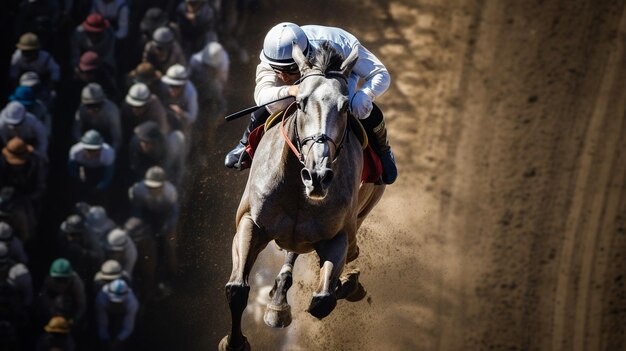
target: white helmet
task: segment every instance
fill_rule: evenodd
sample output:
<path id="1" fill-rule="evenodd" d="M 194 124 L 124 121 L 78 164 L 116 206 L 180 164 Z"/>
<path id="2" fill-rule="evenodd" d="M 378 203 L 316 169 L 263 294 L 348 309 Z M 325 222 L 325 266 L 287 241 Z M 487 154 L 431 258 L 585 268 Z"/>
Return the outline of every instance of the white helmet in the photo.
<path id="1" fill-rule="evenodd" d="M 261 61 L 274 66 L 289 66 L 295 63 L 292 57 L 292 43 L 296 42 L 303 51 L 306 57 L 309 48 L 308 39 L 304 31 L 296 24 L 288 22 L 284 22 L 275 26 L 269 31 L 265 37 L 262 51 L 260 55 Z"/>

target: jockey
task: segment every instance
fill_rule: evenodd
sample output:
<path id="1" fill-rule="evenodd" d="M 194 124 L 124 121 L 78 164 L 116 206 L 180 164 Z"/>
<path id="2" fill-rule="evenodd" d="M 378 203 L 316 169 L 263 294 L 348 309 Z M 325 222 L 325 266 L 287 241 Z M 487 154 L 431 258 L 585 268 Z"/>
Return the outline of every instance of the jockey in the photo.
<path id="1" fill-rule="evenodd" d="M 390 76 L 387 70 L 377 57 L 359 43 L 358 39 L 343 29 L 316 25 L 299 26 L 285 21 L 273 27 L 266 35 L 256 72 L 256 85 L 254 94 L 256 105 L 262 105 L 274 100 L 289 96 L 295 97 L 299 90 L 296 82 L 300 77 L 300 71 L 292 56 L 292 43 L 297 43 L 307 57 L 312 50 L 319 47 L 326 40 L 346 59 L 353 48 L 358 48 L 358 59 L 349 78 L 348 88 L 352 114 L 359 119 L 365 128 L 374 151 L 379 155 L 383 168 L 382 181 L 387 184 L 391 184 L 397 179 L 397 169 L 394 157 L 388 142 L 386 127 L 381 110 L 372 102 L 386 91 L 390 83 Z M 251 120 L 242 138 L 235 148 L 226 155 L 225 167 L 241 169 L 240 161 L 251 131 L 263 124 L 271 113 L 285 109 L 293 100 L 287 99 L 260 108 L 251 114 Z M 362 78 L 363 81 L 359 89 L 357 85 Z"/>

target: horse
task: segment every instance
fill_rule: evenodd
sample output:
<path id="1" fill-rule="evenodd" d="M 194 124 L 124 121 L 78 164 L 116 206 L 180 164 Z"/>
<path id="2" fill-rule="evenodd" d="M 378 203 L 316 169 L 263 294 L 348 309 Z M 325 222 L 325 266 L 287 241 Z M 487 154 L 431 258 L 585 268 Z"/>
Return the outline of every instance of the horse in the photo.
<path id="1" fill-rule="evenodd" d="M 385 185 L 381 183 L 362 183 L 363 152 L 361 144 L 349 122 L 348 78 L 358 58 L 358 51 L 355 47 L 345 59 L 326 42 L 307 60 L 298 44 L 293 43 L 293 56 L 300 69 L 299 91 L 295 100 L 295 112 L 289 115 L 285 110 L 279 126 L 268 129 L 256 149 L 245 189 L 236 214 L 236 230 L 232 245 L 232 272 L 225 289 L 232 319 L 231 333 L 221 339 L 219 350 L 250 350 L 250 344 L 241 329 L 242 313 L 246 307 L 250 288 L 248 278 L 259 253 L 272 241 L 285 251 L 285 261 L 276 279 L 264 317 L 266 324 L 273 327 L 286 327 L 291 321 L 291 312 L 286 296 L 292 281 L 292 269 L 298 255 L 315 251 L 319 257 L 320 267 L 319 284 L 313 295 L 307 312 L 320 319 L 330 314 L 341 297 L 354 302 L 365 297 L 365 291 L 358 281 L 359 271 L 355 270 L 341 278 L 346 263 L 355 260 L 359 253 L 356 237 L 357 231 L 365 218 L 384 194 Z"/>

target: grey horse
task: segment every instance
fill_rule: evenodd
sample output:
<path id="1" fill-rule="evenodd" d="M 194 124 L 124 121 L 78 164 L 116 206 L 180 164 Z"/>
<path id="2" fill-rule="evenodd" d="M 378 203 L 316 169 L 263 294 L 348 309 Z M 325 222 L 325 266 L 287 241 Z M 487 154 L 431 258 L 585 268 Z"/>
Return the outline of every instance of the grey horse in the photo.
<path id="1" fill-rule="evenodd" d="M 226 294 L 232 317 L 231 333 L 220 341 L 220 350 L 249 350 L 250 346 L 241 329 L 242 314 L 247 304 L 249 289 L 248 278 L 257 256 L 271 240 L 286 252 L 285 262 L 276 280 L 264 318 L 265 322 L 272 327 L 285 327 L 292 321 L 286 295 L 292 281 L 291 271 L 298 255 L 315 251 L 320 259 L 320 271 L 319 284 L 313 295 L 308 311 L 317 318 L 324 318 L 336 307 L 338 297 L 355 302 L 366 295 L 358 280 L 358 269 L 340 278 L 346 264 L 356 259 L 359 253 L 356 239 L 357 229 L 382 196 L 386 185 L 361 182 L 363 155 L 361 144 L 349 124 L 348 109 L 349 105 L 347 79 L 358 58 L 356 47 L 345 60 L 325 42 L 309 61 L 303 54 L 301 48 L 294 44 L 293 55 L 301 74 L 295 112 L 288 117 L 286 111 L 279 126 L 269 129 L 259 144 L 252 162 L 248 180 L 236 216 L 236 231 L 232 246 L 232 272 L 226 287 Z"/>

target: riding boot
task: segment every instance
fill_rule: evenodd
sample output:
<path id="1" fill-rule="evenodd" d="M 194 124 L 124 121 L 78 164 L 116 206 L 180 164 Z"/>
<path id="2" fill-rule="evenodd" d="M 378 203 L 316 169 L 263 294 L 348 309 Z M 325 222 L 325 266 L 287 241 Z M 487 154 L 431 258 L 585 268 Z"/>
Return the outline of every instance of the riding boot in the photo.
<path id="1" fill-rule="evenodd" d="M 398 172 L 393 153 L 390 148 L 387 136 L 387 131 L 381 110 L 374 104 L 372 111 L 368 117 L 361 121 L 362 124 L 367 133 L 369 142 L 373 149 L 380 158 L 382 166 L 382 181 L 386 184 L 390 184 L 394 183 L 398 175 Z"/>
<path id="2" fill-rule="evenodd" d="M 266 108 L 262 107 L 251 113 L 250 121 L 241 139 L 237 144 L 225 157 L 225 166 L 229 168 L 234 168 L 241 171 L 244 168 L 242 163 L 246 157 L 245 149 L 248 144 L 248 137 L 252 131 L 264 123 L 270 115 Z"/>

